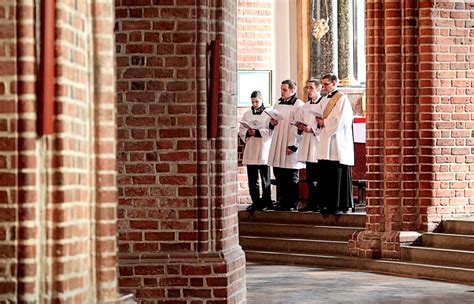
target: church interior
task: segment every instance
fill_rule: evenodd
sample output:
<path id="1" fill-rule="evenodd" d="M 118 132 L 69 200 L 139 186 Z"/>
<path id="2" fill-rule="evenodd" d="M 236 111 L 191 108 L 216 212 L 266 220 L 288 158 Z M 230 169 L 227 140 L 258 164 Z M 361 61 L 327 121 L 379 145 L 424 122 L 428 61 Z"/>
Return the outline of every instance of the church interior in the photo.
<path id="1" fill-rule="evenodd" d="M 398 278 L 430 279 L 433 287 L 458 291 L 436 301 L 466 301 L 474 280 L 474 54 L 474 2 L 442 0 L 399 1 L 375 0 L 89 0 L 0 0 L 0 269 L 0 303 L 261 303 L 262 299 L 277 299 L 280 291 L 264 284 L 265 277 L 289 275 L 311 291 L 301 298 L 285 301 L 297 303 L 325 303 L 311 288 L 318 289 L 318 268 L 339 273 L 341 280 L 349 281 L 353 276 L 368 282 L 380 280 L 409 289 Z M 271 105 L 278 99 L 281 80 L 295 79 L 299 96 L 304 96 L 304 81 L 331 71 L 340 78 L 339 89 L 350 98 L 354 114 L 355 163 L 352 174 L 355 206 L 348 214 L 325 216 L 315 212 L 268 211 L 247 212 L 249 198 L 246 169 L 242 162 L 243 143 L 237 137 L 238 119 L 250 106 L 250 90 L 261 89 L 266 104 Z M 364 289 L 364 299 L 376 302 L 384 290 L 375 283 Z M 306 204 L 307 188 L 300 182 L 300 205 Z"/>

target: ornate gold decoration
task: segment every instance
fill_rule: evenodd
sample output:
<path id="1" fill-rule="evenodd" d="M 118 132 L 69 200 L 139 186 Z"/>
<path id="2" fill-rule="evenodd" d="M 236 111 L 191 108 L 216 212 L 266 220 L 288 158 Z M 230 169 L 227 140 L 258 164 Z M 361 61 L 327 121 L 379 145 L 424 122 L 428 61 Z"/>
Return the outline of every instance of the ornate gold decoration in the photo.
<path id="1" fill-rule="evenodd" d="M 314 38 L 318 40 L 324 36 L 329 30 L 329 21 L 326 19 L 319 19 L 317 20 L 313 19 L 312 34 Z"/>
<path id="2" fill-rule="evenodd" d="M 317 19 L 312 19 L 312 24 L 313 22 L 312 29 L 312 33 L 313 37 L 317 40 L 321 39 L 329 30 L 329 13 L 327 0 L 322 0 L 321 4 L 325 6 L 326 20 L 325 18 Z"/>

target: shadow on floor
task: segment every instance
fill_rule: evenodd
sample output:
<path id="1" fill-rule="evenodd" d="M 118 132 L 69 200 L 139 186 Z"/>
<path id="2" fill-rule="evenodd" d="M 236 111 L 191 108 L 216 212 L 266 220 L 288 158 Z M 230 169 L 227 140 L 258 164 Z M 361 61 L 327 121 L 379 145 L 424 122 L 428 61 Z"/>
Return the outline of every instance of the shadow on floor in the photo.
<path id="1" fill-rule="evenodd" d="M 419 279 L 406 278 L 344 269 L 321 268 L 294 266 L 267 265 L 247 263 L 247 304 L 283 303 L 287 304 L 322 303 L 385 303 L 389 304 L 402 303 L 406 304 L 431 303 L 439 304 L 446 303 L 474 303 L 474 286 Z"/>

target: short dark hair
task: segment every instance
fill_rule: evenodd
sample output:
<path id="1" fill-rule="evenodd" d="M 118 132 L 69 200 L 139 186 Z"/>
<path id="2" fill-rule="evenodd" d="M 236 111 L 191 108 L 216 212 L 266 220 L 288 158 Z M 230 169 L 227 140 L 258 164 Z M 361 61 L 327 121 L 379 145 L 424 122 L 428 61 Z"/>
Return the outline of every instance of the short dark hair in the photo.
<path id="1" fill-rule="evenodd" d="M 310 79 L 308 79 L 306 83 L 312 83 L 317 87 L 321 87 L 321 84 L 319 80 L 312 78 Z"/>
<path id="2" fill-rule="evenodd" d="M 336 75 L 332 73 L 326 73 L 328 74 L 324 74 L 321 78 L 322 79 L 328 79 L 332 82 L 336 81 L 335 82 L 337 83 L 338 82 L 338 78 L 337 75 Z"/>
<path id="3" fill-rule="evenodd" d="M 282 81 L 281 84 L 286 84 L 288 85 L 289 89 L 293 90 L 296 89 L 296 82 L 290 79 L 289 79 Z"/>
<path id="4" fill-rule="evenodd" d="M 262 95 L 260 91 L 257 90 L 252 92 L 250 97 L 253 98 L 255 98 L 262 99 Z"/>

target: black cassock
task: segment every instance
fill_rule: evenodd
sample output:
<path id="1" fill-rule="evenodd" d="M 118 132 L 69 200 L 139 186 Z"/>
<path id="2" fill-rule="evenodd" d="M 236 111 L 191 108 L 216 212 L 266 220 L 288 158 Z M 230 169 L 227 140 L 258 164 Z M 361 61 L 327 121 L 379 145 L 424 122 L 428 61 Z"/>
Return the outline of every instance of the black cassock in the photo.
<path id="1" fill-rule="evenodd" d="M 322 177 L 319 185 L 320 197 L 321 213 L 333 214 L 339 211 L 343 212 L 347 212 L 349 208 L 353 208 L 353 202 L 352 179 L 351 166 L 341 164 L 337 161 L 321 160 L 319 162 Z"/>

